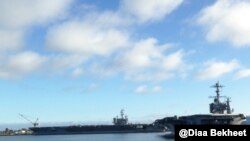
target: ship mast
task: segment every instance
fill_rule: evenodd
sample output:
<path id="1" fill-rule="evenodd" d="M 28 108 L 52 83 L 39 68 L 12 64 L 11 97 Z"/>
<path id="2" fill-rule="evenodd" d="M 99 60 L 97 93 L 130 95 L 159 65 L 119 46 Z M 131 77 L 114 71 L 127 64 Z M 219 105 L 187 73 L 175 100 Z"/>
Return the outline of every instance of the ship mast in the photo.
<path id="1" fill-rule="evenodd" d="M 209 98 L 215 98 L 216 102 L 219 103 L 220 103 L 220 98 L 222 97 L 226 97 L 224 96 L 220 96 L 220 94 L 221 90 L 219 90 L 223 88 L 221 87 L 225 87 L 221 85 L 220 86 L 219 81 L 214 85 L 210 87 L 212 87 L 216 88 L 216 92 L 215 90 L 216 94 L 216 97 L 213 96 Z"/>
<path id="2" fill-rule="evenodd" d="M 121 117 L 123 120 L 124 116 L 124 110 L 123 108 L 120 112 Z"/>

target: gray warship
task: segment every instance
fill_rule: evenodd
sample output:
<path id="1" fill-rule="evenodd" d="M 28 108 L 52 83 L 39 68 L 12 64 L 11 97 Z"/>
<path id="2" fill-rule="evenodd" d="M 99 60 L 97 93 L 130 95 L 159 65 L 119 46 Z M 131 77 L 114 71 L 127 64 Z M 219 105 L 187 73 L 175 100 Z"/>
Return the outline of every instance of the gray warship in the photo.
<path id="1" fill-rule="evenodd" d="M 124 110 L 121 110 L 120 115 L 121 113 L 121 117 L 116 116 L 118 117 L 113 118 L 113 125 L 82 125 L 62 126 L 42 127 L 38 127 L 38 124 L 32 124 L 35 126 L 28 128 L 32 131 L 32 135 L 56 135 L 75 134 L 95 134 L 124 133 L 144 133 L 159 132 L 163 132 L 164 128 L 161 126 L 156 126 L 152 124 L 132 124 L 128 123 L 128 117 L 124 115 Z"/>
<path id="2" fill-rule="evenodd" d="M 165 126 L 168 130 L 174 134 L 174 129 L 175 125 L 206 125 L 210 124 L 215 125 L 219 124 L 228 125 L 239 125 L 244 124 L 242 123 L 246 121 L 246 117 L 242 114 L 233 114 L 233 109 L 231 109 L 230 104 L 230 98 L 225 96 L 221 96 L 220 93 L 223 86 L 218 83 L 220 82 L 218 82 L 214 85 L 210 87 L 212 87 L 216 89 L 216 95 L 214 96 L 209 97 L 209 98 L 213 98 L 213 102 L 209 104 L 209 114 L 199 114 L 183 116 L 179 116 L 166 117 L 162 119 L 159 119 L 155 120 L 154 124 L 156 125 L 160 125 Z M 220 98 L 225 98 L 226 100 L 222 102 Z"/>

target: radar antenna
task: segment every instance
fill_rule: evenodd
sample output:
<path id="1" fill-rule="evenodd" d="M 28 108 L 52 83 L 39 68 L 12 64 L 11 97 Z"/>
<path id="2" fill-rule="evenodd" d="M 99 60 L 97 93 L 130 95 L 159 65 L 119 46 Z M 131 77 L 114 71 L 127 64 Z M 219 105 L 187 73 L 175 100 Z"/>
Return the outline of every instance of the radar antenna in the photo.
<path id="1" fill-rule="evenodd" d="M 220 85 L 219 82 L 219 81 L 214 85 L 210 87 L 216 88 L 216 92 L 215 90 L 216 94 L 216 96 L 211 96 L 208 98 L 215 98 L 215 100 L 219 103 L 220 102 L 220 98 L 225 97 L 223 98 L 228 98 L 225 96 L 220 96 L 221 89 L 225 86 Z"/>
<path id="2" fill-rule="evenodd" d="M 121 117 L 123 120 L 124 116 L 124 110 L 123 108 L 120 112 Z"/>
<path id="3" fill-rule="evenodd" d="M 230 106 L 231 98 L 229 97 L 228 96 L 226 101 L 227 107 L 227 114 L 230 114 L 235 111 L 233 109 L 232 110 Z"/>

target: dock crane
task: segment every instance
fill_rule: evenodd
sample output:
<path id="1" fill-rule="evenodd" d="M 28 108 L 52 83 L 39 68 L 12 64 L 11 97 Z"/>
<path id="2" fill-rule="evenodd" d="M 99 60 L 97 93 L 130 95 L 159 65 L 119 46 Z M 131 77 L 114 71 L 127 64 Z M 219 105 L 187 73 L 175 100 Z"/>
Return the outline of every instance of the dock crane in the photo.
<path id="1" fill-rule="evenodd" d="M 20 116 L 24 119 L 28 121 L 35 127 L 37 127 L 39 125 L 38 121 L 38 117 L 34 122 L 32 121 L 22 114 L 19 114 L 19 116 Z"/>

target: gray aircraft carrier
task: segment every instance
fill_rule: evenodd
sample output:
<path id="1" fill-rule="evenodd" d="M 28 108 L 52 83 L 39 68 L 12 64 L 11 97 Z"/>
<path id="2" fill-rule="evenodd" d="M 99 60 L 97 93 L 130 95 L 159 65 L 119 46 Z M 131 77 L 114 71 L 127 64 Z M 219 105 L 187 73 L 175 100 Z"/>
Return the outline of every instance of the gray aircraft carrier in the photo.
<path id="1" fill-rule="evenodd" d="M 38 124 L 34 124 L 34 127 L 29 128 L 32 132 L 33 135 L 56 135 L 75 134 L 104 134 L 113 133 L 111 134 L 118 133 L 144 133 L 159 132 L 163 132 L 164 130 L 165 129 L 161 126 L 156 126 L 152 124 L 132 124 L 128 123 L 128 119 L 126 115 L 125 117 L 122 109 L 121 111 L 121 116 L 119 119 L 117 115 L 117 117 L 113 118 L 113 125 L 82 125 L 62 126 L 42 127 L 38 127 Z"/>

